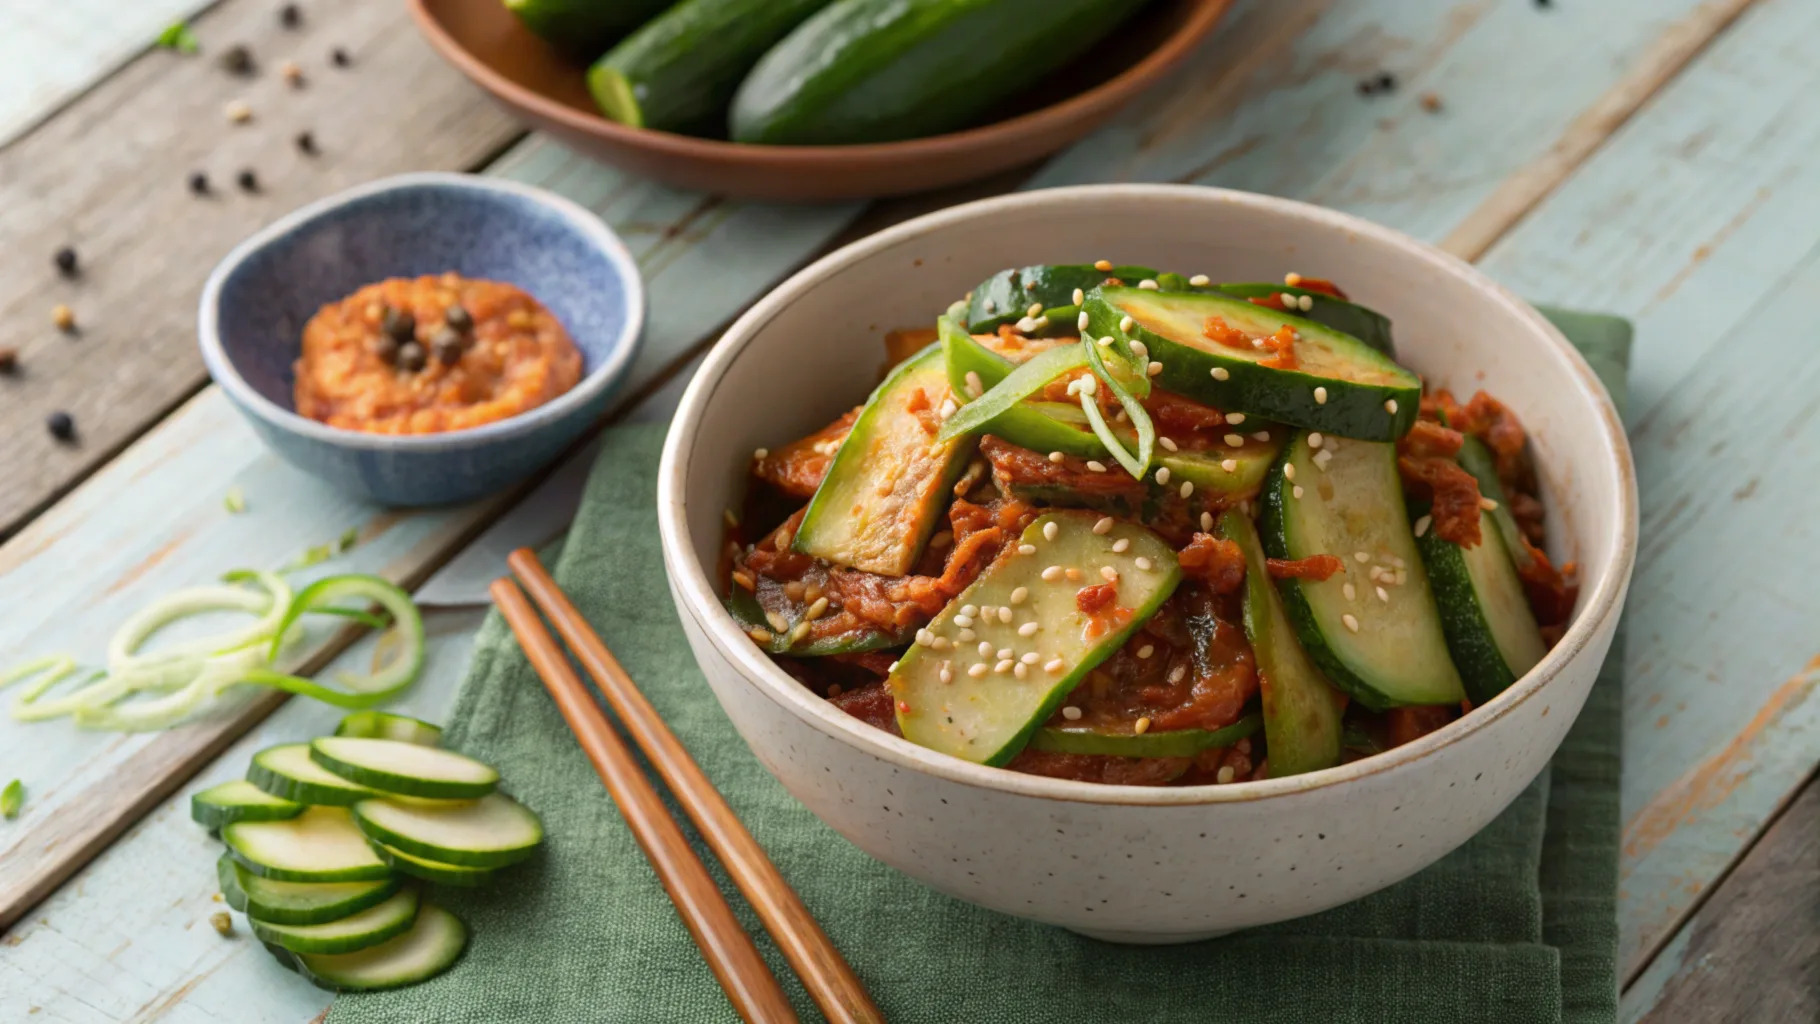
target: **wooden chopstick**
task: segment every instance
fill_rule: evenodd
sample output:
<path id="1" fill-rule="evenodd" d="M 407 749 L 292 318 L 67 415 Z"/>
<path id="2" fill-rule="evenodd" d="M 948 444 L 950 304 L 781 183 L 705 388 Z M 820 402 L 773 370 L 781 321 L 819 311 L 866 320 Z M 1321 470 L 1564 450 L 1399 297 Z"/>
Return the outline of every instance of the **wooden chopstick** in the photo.
<path id="1" fill-rule="evenodd" d="M 597 684 L 626 730 L 662 778 L 783 952 L 812 998 L 832 1024 L 881 1024 L 885 1019 L 850 966 L 786 880 L 613 655 L 528 548 L 517 549 L 508 558 L 508 565 Z"/>
<path id="2" fill-rule="evenodd" d="M 793 1007 L 702 862 L 698 859 L 652 785 L 573 670 L 567 658 L 518 587 L 503 577 L 489 586 L 493 598 L 596 769 L 738 1015 L 751 1024 L 793 1024 L 798 1021 Z"/>

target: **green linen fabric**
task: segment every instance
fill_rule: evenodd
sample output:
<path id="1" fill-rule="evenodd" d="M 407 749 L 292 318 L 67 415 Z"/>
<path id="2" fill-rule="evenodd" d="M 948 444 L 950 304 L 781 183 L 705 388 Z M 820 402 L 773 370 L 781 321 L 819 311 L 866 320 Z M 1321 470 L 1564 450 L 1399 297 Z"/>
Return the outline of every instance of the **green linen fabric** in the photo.
<path id="1" fill-rule="evenodd" d="M 1173 947 L 1122 947 L 980 909 L 936 893 L 862 854 L 795 802 L 752 756 L 717 706 L 692 658 L 666 589 L 655 520 L 654 482 L 662 428 L 632 427 L 610 432 L 554 573 L 848 956 L 890 1021 L 1043 1024 L 1062 1021 L 1268 1024 L 1466 1022 L 1595 1024 L 1615 1020 L 1620 648 L 1614 651 L 1584 711 L 1551 766 L 1505 812 L 1459 850 L 1391 888 L 1325 913 L 1216 940 Z M 508 789 L 544 816 L 549 838 L 543 853 L 482 890 L 441 890 L 433 897 L 468 922 L 473 938 L 464 959 L 443 976 L 413 988 L 338 998 L 328 1024 L 582 1024 L 586 1022 L 722 1022 L 736 1019 L 607 794 L 496 612 L 484 624 L 447 736 L 450 745 L 499 767 Z M 1630 325 L 1584 314 L 1558 318 L 1621 396 Z M 700 842 L 696 844 L 806 1020 L 821 1019 L 782 958 Z"/>

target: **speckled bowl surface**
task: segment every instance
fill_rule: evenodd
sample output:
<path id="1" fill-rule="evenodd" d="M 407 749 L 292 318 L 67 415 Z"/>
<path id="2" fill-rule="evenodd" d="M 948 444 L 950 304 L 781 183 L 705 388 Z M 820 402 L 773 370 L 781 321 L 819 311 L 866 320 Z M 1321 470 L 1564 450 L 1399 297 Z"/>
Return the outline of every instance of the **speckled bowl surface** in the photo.
<path id="1" fill-rule="evenodd" d="M 1401 234 L 1318 207 L 1263 196 L 1184 186 L 1107 185 L 1019 193 L 939 211 L 854 243 L 795 274 L 735 323 L 706 358 L 673 419 L 659 475 L 658 514 L 673 596 L 694 651 L 718 700 L 760 761 L 809 809 L 869 854 L 946 893 L 981 905 L 1120 942 L 1183 942 L 1317 912 L 1385 887 L 1440 859 L 1495 817 L 1545 766 L 1583 704 L 1611 641 L 1637 548 L 1635 479 L 1625 435 L 1609 398 L 1584 360 L 1539 313 L 1467 264 Z M 1216 786 L 1141 789 L 1043 778 L 967 763 L 912 744 L 841 713 L 786 674 L 745 637 L 719 604 L 720 581 L 709 578 L 721 544 L 721 510 L 738 505 L 752 451 L 804 435 L 864 398 L 876 377 L 884 331 L 923 325 L 992 271 L 1037 262 L 1086 263 L 1100 258 L 1211 275 L 1215 280 L 1276 280 L 1289 270 L 1332 279 L 1395 322 L 1399 358 L 1435 384 L 1469 394 L 1483 386 L 1515 409 L 1531 432 L 1555 556 L 1580 562 L 1582 590 L 1571 628 L 1541 663 L 1501 695 L 1439 731 L 1375 757 L 1304 775 Z"/>
<path id="2" fill-rule="evenodd" d="M 462 501 L 499 491 L 550 462 L 598 418 L 635 354 L 644 317 L 644 289 L 635 262 L 621 240 L 594 214 L 562 197 L 523 185 L 467 175 L 427 173 L 386 178 L 308 205 L 253 235 L 221 260 L 205 285 L 199 309 L 199 338 L 207 369 L 272 449 L 290 462 L 338 487 L 388 505 L 428 505 Z M 516 417 L 465 430 L 409 436 L 371 434 L 330 427 L 294 413 L 293 370 L 305 324 L 318 308 L 377 280 L 450 272 L 511 283 L 531 293 L 560 320 L 584 357 L 583 378 L 571 391 Z"/>

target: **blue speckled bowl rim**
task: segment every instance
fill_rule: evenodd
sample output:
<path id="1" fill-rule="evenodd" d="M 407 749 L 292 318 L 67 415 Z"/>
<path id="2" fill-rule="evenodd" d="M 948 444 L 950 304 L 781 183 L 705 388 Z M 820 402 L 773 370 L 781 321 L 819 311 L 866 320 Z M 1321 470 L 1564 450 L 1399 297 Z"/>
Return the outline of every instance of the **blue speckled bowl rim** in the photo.
<path id="1" fill-rule="evenodd" d="M 388 177 L 345 190 L 301 207 L 243 240 L 216 265 L 205 284 L 198 307 L 198 334 L 204 362 L 212 378 L 243 408 L 286 431 L 333 445 L 364 450 L 429 451 L 464 448 L 537 430 L 616 384 L 630 366 L 641 345 L 646 306 L 644 286 L 634 258 L 619 236 L 594 213 L 556 193 L 507 180 L 447 172 L 417 172 Z M 334 427 L 309 419 L 264 397 L 241 376 L 226 353 L 220 335 L 220 299 L 227 280 L 242 263 L 271 244 L 354 201 L 378 194 L 414 190 L 461 190 L 492 193 L 528 200 L 556 211 L 608 256 L 625 296 L 627 317 L 607 356 L 572 389 L 546 403 L 507 419 L 459 430 L 413 435 L 377 434 Z"/>

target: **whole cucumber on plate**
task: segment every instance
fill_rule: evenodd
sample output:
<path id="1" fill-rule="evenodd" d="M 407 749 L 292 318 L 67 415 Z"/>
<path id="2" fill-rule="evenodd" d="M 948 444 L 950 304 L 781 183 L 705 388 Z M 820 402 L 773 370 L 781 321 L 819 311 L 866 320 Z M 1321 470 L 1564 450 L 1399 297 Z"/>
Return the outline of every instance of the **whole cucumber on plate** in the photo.
<path id="1" fill-rule="evenodd" d="M 504 6 L 516 16 L 525 27 L 572 58 L 585 61 L 596 57 L 622 36 L 663 11 L 672 0 L 503 0 Z"/>
<path id="2" fill-rule="evenodd" d="M 594 63 L 587 76 L 590 93 L 605 116 L 631 126 L 694 134 L 721 135 L 725 130 L 726 112 L 740 81 L 767 50 L 831 0 L 683 0 L 621 41 Z"/>
<path id="3" fill-rule="evenodd" d="M 940 134 L 972 125 L 1007 98 L 1075 59 L 1141 7 L 1145 0 L 837 0 L 800 25 L 758 62 L 736 92 L 730 117 L 732 138 L 738 142 L 776 144 L 840 144 L 882 142 Z"/>

